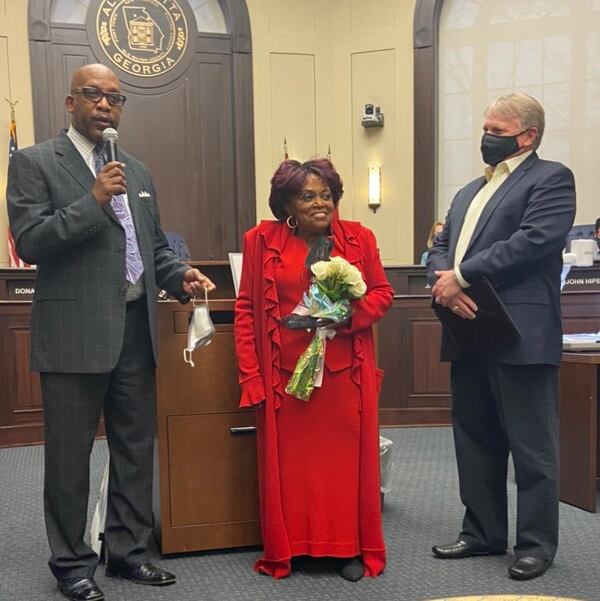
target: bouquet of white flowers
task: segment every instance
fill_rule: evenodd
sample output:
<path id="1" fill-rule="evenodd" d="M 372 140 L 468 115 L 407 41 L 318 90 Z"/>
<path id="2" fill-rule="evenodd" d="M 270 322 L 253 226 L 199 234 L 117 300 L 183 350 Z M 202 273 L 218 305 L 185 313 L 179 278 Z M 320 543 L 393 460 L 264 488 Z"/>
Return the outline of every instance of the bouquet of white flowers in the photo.
<path id="1" fill-rule="evenodd" d="M 366 292 L 366 285 L 359 270 L 343 258 L 335 256 L 328 261 L 315 262 L 311 267 L 313 275 L 312 281 L 300 304 L 295 308 L 291 316 L 283 319 L 282 323 L 288 327 L 315 327 L 316 331 L 311 343 L 300 357 L 285 390 L 291 395 L 299 399 L 308 401 L 314 388 L 321 386 L 326 344 L 327 338 L 333 338 L 337 332 L 329 325 L 349 320 L 351 313 L 350 300 L 360 299 Z"/>

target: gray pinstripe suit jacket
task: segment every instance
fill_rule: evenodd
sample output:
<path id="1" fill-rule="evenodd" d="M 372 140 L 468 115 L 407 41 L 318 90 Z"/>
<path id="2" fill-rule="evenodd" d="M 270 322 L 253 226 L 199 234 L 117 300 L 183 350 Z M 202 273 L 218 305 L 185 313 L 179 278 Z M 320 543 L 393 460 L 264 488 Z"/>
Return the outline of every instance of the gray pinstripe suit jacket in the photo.
<path id="1" fill-rule="evenodd" d="M 110 206 L 101 208 L 91 194 L 94 177 L 65 132 L 55 139 L 20 150 L 11 157 L 8 176 L 7 199 L 10 224 L 19 256 L 38 267 L 32 314 L 31 369 L 44 372 L 97 373 L 110 371 L 116 364 L 122 347 L 126 311 L 125 248 L 125 233 Z M 155 293 L 157 285 L 184 303 L 187 299 L 182 290 L 183 275 L 188 266 L 171 251 L 160 226 L 155 189 L 148 168 L 122 151 L 120 158 L 125 165 L 129 202 L 145 269 L 144 279 L 155 363 L 157 358 L 155 317 L 156 311 Z"/>

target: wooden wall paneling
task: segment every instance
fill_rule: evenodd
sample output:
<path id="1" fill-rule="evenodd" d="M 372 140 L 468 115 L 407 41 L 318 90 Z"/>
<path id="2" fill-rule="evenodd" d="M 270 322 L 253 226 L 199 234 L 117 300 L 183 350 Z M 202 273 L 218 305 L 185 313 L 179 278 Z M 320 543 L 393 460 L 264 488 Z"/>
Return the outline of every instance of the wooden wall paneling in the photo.
<path id="1" fill-rule="evenodd" d="M 432 77 L 432 71 L 435 67 L 434 48 L 415 48 L 415 91 L 414 104 L 415 108 L 414 167 L 414 262 L 418 263 L 431 226 L 435 219 L 435 194 L 437 178 L 436 169 L 436 125 L 437 121 L 435 88 Z"/>
<path id="2" fill-rule="evenodd" d="M 43 441 L 43 418 L 40 387 L 38 374 L 29 371 L 30 314 L 30 302 L 10 302 L 0 301 L 0 355 L 2 359 L 2 369 L 0 369 L 0 447 L 28 444 L 36 444 Z"/>
<path id="3" fill-rule="evenodd" d="M 82 45 L 52 44 L 52 57 L 53 65 L 52 72 L 54 75 L 52 83 L 53 110 L 51 114 L 50 131 L 50 137 L 54 137 L 59 134 L 61 130 L 68 129 L 70 122 L 70 116 L 65 107 L 65 100 L 67 95 L 70 91 L 70 83 L 71 75 L 74 70 L 94 60 L 88 48 Z"/>
<path id="4" fill-rule="evenodd" d="M 196 39 L 196 53 L 201 54 L 205 53 L 212 54 L 231 54 L 232 48 L 232 42 L 230 38 L 216 37 L 210 37 L 209 34 L 203 33 L 199 33 Z"/>
<path id="5" fill-rule="evenodd" d="M 200 154 L 198 167 L 203 171 L 199 176 L 197 197 L 193 199 L 198 216 L 197 224 L 203 223 L 203 237 L 196 235 L 193 257 L 202 257 L 206 259 L 225 259 L 230 251 L 238 250 L 239 246 L 236 225 L 235 179 L 233 113 L 233 80 L 231 55 L 204 55 L 196 58 L 198 67 L 197 103 L 196 107 L 200 139 L 194 141 Z"/>
<path id="6" fill-rule="evenodd" d="M 417 0 L 415 5 L 413 46 L 414 50 L 414 262 L 418 261 L 430 228 L 436 218 L 437 162 L 437 122 L 438 66 L 438 37 L 439 17 L 444 0 Z"/>
<path id="7" fill-rule="evenodd" d="M 129 96 L 119 129 L 124 148 L 150 166 L 158 193 L 163 229 L 180 233 L 184 237 L 193 258 L 225 259 L 228 252 L 239 249 L 236 227 L 234 140 L 232 106 L 231 55 L 198 53 L 186 77 L 153 93 L 138 94 L 129 86 L 123 85 L 124 93 Z"/>
<path id="8" fill-rule="evenodd" d="M 251 34 L 250 19 L 245 0 L 219 0 L 220 5 L 223 12 L 225 21 L 227 25 L 227 30 L 232 34 L 234 52 L 251 53 Z"/>
<path id="9" fill-rule="evenodd" d="M 241 251 L 243 234 L 256 224 L 255 154 L 254 149 L 252 74 L 252 57 L 250 53 L 234 52 L 233 57 L 234 120 L 236 139 L 235 150 L 235 183 L 236 187 L 235 196 L 237 220 L 236 226 L 238 244 L 230 250 Z"/>
<path id="10" fill-rule="evenodd" d="M 46 101 L 50 109 L 49 113 L 50 121 L 44 126 L 38 130 L 38 119 L 36 115 L 36 140 L 48 139 L 57 135 L 61 129 L 68 128 L 70 122 L 69 115 L 65 108 L 65 99 L 70 90 L 70 80 L 72 72 L 76 69 L 95 60 L 87 44 L 87 37 L 84 29 L 72 26 L 51 30 L 50 44 L 45 47 L 48 54 L 47 61 L 50 66 L 51 77 L 48 83 L 48 90 L 49 95 Z M 42 139 L 39 135 L 43 130 L 47 135 Z"/>
<path id="11" fill-rule="evenodd" d="M 256 224 L 256 207 L 253 99 L 252 48 L 250 20 L 245 0 L 221 2 L 225 19 L 232 36 L 233 120 L 235 136 L 234 153 L 235 169 L 236 237 L 237 244 L 228 250 L 232 251 L 241 251 L 243 234 Z"/>
<path id="12" fill-rule="evenodd" d="M 88 47 L 88 37 L 84 26 L 75 24 L 65 25 L 51 28 L 51 34 L 50 41 L 54 44 L 59 45 Z"/>
<path id="13" fill-rule="evenodd" d="M 196 33 L 192 65 L 180 65 L 173 81 L 160 75 L 154 85 L 140 78 L 122 76 L 124 93 L 129 97 L 120 126 L 121 146 L 150 166 L 156 183 L 165 229 L 183 234 L 194 259 L 225 259 L 228 252 L 241 250 L 241 234 L 255 224 L 256 214 L 254 186 L 252 84 L 250 25 L 244 0 L 222 0 L 221 4 L 230 34 Z M 31 0 L 29 16 L 36 129 L 36 140 L 41 141 L 54 136 L 70 122 L 64 106 L 71 70 L 83 64 L 97 61 L 107 63 L 106 56 L 94 57 L 86 29 L 91 23 L 71 24 L 54 24 L 50 22 L 50 0 Z"/>
<path id="14" fill-rule="evenodd" d="M 183 236 L 193 257 L 197 257 L 197 239 L 203 232 L 198 222 L 199 216 L 196 202 L 199 195 L 197 171 L 199 162 L 199 149 L 194 136 L 186 135 L 188 131 L 196 132 L 198 127 L 194 93 L 198 81 L 196 72 L 192 72 L 190 76 L 150 93 L 142 93 L 128 85 L 123 85 L 123 93 L 128 96 L 119 127 L 121 147 L 150 167 L 157 192 L 162 225 L 165 230 L 179 233 Z"/>
<path id="15" fill-rule="evenodd" d="M 41 141 L 49 139 L 53 136 L 52 129 L 52 125 L 55 108 L 52 104 L 48 102 L 48 98 L 53 97 L 54 92 L 53 83 L 53 72 L 51 55 L 48 51 L 48 43 L 41 41 L 30 41 L 30 65 L 32 81 L 36 83 L 32 86 L 36 93 L 32 96 L 35 136 L 36 141 Z"/>
<path id="16" fill-rule="evenodd" d="M 44 0 L 31 0 L 28 4 L 29 33 L 30 39 L 43 42 L 49 41 L 51 33 L 50 26 L 50 15 L 51 3 Z"/>
<path id="17" fill-rule="evenodd" d="M 41 141 L 52 137 L 50 126 L 52 107 L 48 100 L 51 96 L 51 91 L 53 72 L 51 68 L 51 62 L 50 55 L 47 50 L 50 37 L 49 17 L 50 3 L 35 1 L 30 1 L 28 6 L 29 16 L 29 35 L 30 65 L 32 82 L 35 82 L 34 91 L 32 99 L 35 131 L 36 140 Z"/>

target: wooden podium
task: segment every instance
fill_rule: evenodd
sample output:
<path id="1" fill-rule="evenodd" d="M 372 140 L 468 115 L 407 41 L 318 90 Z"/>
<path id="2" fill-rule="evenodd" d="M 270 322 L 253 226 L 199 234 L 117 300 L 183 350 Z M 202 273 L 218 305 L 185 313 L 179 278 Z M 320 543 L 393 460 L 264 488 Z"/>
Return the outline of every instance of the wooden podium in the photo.
<path id="1" fill-rule="evenodd" d="M 234 349 L 233 324 L 234 289 L 228 262 L 204 262 L 195 265 L 217 284 L 217 290 L 209 301 L 210 312 L 217 331 L 210 344 L 193 352 L 194 368 L 183 361 L 183 350 L 187 343 L 187 331 L 193 303 L 182 305 L 175 301 L 159 301 L 159 338 L 160 366 L 157 373 L 157 435 L 154 497 L 157 535 L 162 553 L 175 553 L 261 544 L 258 514 L 255 419 L 253 410 L 238 409 L 240 393 Z"/>

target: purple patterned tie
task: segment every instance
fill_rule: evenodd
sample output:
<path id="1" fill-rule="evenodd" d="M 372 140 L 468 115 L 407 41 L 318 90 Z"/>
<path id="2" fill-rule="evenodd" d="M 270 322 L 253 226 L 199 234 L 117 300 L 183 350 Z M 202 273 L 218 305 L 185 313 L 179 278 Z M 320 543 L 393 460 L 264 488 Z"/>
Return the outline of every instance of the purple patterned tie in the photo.
<path id="1" fill-rule="evenodd" d="M 126 206 L 124 195 L 116 195 L 111 198 L 110 204 L 115 214 L 119 220 L 125 232 L 126 242 L 126 277 L 129 282 L 133 284 L 137 283 L 143 273 L 144 269 L 139 248 L 134 225 L 131 215 Z M 94 149 L 95 168 L 97 173 L 101 170 L 106 161 L 103 150 Z"/>

